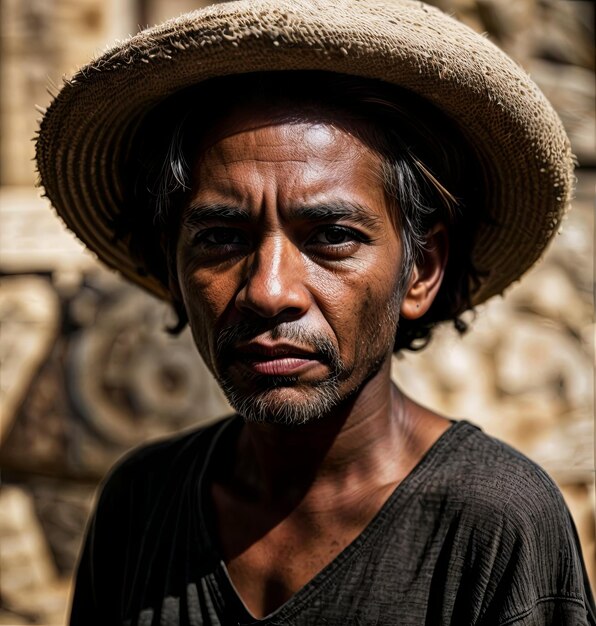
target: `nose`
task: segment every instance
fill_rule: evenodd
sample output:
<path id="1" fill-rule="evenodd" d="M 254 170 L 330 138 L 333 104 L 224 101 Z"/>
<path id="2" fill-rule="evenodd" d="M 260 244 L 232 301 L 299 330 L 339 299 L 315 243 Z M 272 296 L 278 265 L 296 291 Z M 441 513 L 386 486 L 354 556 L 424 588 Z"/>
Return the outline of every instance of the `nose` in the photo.
<path id="1" fill-rule="evenodd" d="M 258 315 L 265 318 L 271 318 L 282 315 L 292 318 L 300 317 L 308 310 L 310 303 L 310 294 L 304 281 L 304 271 L 303 260 L 299 251 L 292 242 L 282 236 L 269 236 L 263 238 L 256 250 L 247 258 L 246 279 L 236 297 L 236 306 L 239 311 Z"/>

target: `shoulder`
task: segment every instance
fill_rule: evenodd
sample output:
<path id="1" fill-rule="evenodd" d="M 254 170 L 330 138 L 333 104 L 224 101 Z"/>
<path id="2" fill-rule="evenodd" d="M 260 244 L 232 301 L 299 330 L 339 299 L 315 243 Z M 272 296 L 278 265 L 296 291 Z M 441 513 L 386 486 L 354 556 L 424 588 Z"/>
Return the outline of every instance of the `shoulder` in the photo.
<path id="1" fill-rule="evenodd" d="M 451 444 L 443 452 L 440 470 L 443 488 L 447 490 L 449 499 L 464 510 L 477 512 L 484 515 L 490 514 L 496 520 L 508 520 L 522 526 L 528 525 L 534 529 L 549 523 L 558 525 L 569 516 L 559 489 L 554 482 L 539 465 L 507 444 L 486 434 L 478 428 L 467 422 L 459 422 Z"/>
<path id="2" fill-rule="evenodd" d="M 198 509 L 201 476 L 209 462 L 209 456 L 221 433 L 233 422 L 233 418 L 220 421 L 193 431 L 148 444 L 132 451 L 120 460 L 104 481 L 98 502 L 88 527 L 86 539 L 79 563 L 72 615 L 77 617 L 71 623 L 107 624 L 121 623 L 120 610 L 144 597 L 146 580 L 145 573 L 155 568 L 156 574 L 151 580 L 173 580 L 185 567 L 169 569 L 173 562 L 185 562 L 191 548 L 198 554 L 204 555 L 209 547 L 196 530 L 193 517 Z M 196 537 L 192 547 L 188 545 L 188 537 Z"/>
<path id="3" fill-rule="evenodd" d="M 171 488 L 175 490 L 183 477 L 198 476 L 204 467 L 211 451 L 221 433 L 235 418 L 229 417 L 197 429 L 143 445 L 132 450 L 120 459 L 107 475 L 100 487 L 100 494 L 98 509 L 117 505 L 119 501 L 133 497 L 136 502 L 143 499 L 153 500 L 158 493 Z"/>
<path id="4" fill-rule="evenodd" d="M 516 616 L 523 609 L 534 615 L 537 607 L 554 602 L 576 604 L 585 611 L 593 605 L 585 581 L 585 570 L 575 526 L 558 487 L 542 468 L 509 445 L 489 436 L 469 423 L 458 423 L 452 442 L 446 445 L 436 471 L 441 475 L 440 487 L 447 514 L 447 534 L 453 554 L 464 559 L 468 570 L 474 573 L 475 581 L 485 581 L 484 598 L 491 600 L 484 608 L 502 616 Z"/>
<path id="5" fill-rule="evenodd" d="M 197 509 L 203 476 L 209 463 L 210 454 L 220 435 L 235 419 L 229 418 L 190 432 L 148 444 L 132 451 L 120 460 L 108 475 L 100 488 L 100 494 L 87 532 L 87 542 L 95 560 L 107 559 L 114 562 L 129 559 L 135 560 L 145 553 L 148 545 L 157 545 L 162 533 L 173 535 L 183 520 L 187 520 Z"/>
<path id="6" fill-rule="evenodd" d="M 468 576 L 482 599 L 480 613 L 495 618 L 494 623 L 556 623 L 537 617 L 540 611 L 559 606 L 577 606 L 583 614 L 593 605 L 585 581 L 585 571 L 575 527 L 558 487 L 542 468 L 521 453 L 466 422 L 460 422 L 454 426 L 444 441 L 436 462 L 433 477 L 436 485 L 429 489 L 429 496 L 441 501 L 442 550 L 448 552 L 451 569 L 461 563 L 463 577 Z M 577 622 L 561 620 L 561 623 L 593 623 L 583 619 Z M 529 621 L 517 621 L 527 613 Z"/>
<path id="7" fill-rule="evenodd" d="M 430 488 L 430 496 L 441 500 L 444 513 L 443 521 L 453 534 L 455 548 L 462 553 L 475 555 L 474 563 L 491 570 L 522 567 L 539 575 L 540 569 L 548 579 L 559 569 L 582 562 L 574 525 L 561 493 L 552 479 L 534 462 L 508 445 L 487 435 L 467 422 L 457 424 L 442 453 L 434 474 L 436 486 Z"/>

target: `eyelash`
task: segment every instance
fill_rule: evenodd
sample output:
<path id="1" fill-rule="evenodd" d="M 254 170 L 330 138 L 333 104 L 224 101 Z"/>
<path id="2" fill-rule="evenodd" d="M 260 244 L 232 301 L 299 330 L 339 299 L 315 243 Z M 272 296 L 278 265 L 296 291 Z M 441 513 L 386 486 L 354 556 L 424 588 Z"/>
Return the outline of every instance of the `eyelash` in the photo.
<path id="1" fill-rule="evenodd" d="M 202 244 L 209 248 L 218 248 L 235 246 L 239 245 L 238 242 L 233 243 L 229 242 L 223 242 L 209 241 L 209 237 L 212 236 L 223 235 L 227 237 L 244 237 L 243 230 L 225 227 L 212 227 L 196 233 L 193 238 L 193 245 L 198 245 Z"/>
<path id="2" fill-rule="evenodd" d="M 339 253 L 357 244 L 370 242 L 369 238 L 357 230 L 346 226 L 334 224 L 320 225 L 311 232 L 305 242 L 305 247 L 310 247 L 321 253 Z M 202 247 L 206 252 L 214 251 L 223 255 L 234 252 L 240 252 L 243 247 L 250 247 L 249 239 L 243 230 L 230 227 L 211 227 L 196 233 L 191 241 L 194 247 Z M 344 240 L 339 242 L 329 242 L 315 241 L 316 237 L 327 236 L 340 234 Z M 218 242 L 209 239 L 222 236 L 225 240 Z"/>
<path id="3" fill-rule="evenodd" d="M 363 243 L 367 241 L 367 237 L 358 231 L 348 227 L 334 224 L 332 225 L 326 225 L 316 229 L 307 241 L 307 244 L 311 243 L 315 245 L 319 245 L 324 247 L 337 248 L 351 244 L 356 242 Z M 313 242 L 314 238 L 323 235 L 328 237 L 332 233 L 336 235 L 340 233 L 345 240 L 338 242 L 334 242 L 330 241 L 326 242 Z"/>

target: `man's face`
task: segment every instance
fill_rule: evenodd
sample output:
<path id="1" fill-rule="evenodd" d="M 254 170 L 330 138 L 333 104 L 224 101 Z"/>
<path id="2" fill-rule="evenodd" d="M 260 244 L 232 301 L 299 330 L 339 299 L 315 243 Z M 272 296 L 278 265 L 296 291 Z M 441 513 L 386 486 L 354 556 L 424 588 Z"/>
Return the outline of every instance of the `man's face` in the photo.
<path id="1" fill-rule="evenodd" d="M 401 245 L 392 223 L 380 178 L 380 157 L 348 132 L 329 122 L 270 122 L 250 114 L 236 115 L 221 123 L 210 142 L 202 146 L 194 167 L 191 200 L 182 215 L 177 250 L 178 285 L 198 349 L 221 385 L 233 407 L 247 419 L 279 423 L 303 423 L 329 413 L 376 376 L 387 376 L 398 319 Z"/>

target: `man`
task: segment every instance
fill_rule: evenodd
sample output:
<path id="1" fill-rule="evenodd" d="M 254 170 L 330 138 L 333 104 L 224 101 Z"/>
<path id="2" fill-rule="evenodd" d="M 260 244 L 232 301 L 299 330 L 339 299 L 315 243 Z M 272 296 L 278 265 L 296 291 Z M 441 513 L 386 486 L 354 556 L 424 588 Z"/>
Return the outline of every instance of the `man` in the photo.
<path id="1" fill-rule="evenodd" d="M 594 609 L 573 524 L 554 484 L 533 463 L 464 421 L 455 423 L 411 401 L 390 382 L 393 350 L 424 345 L 438 321 L 451 320 L 462 330 L 461 314 L 517 279 L 538 258 L 560 219 L 570 193 L 571 161 L 568 144 L 556 115 L 527 77 L 488 42 L 434 9 L 407 1 L 256 1 L 211 7 L 131 38 L 82 71 L 64 88 L 46 114 L 38 143 L 38 162 L 45 191 L 67 223 L 99 256 L 132 280 L 173 303 L 183 326 L 188 320 L 199 351 L 238 414 L 206 428 L 136 451 L 107 479 L 81 556 L 71 618 L 72 624 L 516 624 L 596 624 Z"/>

